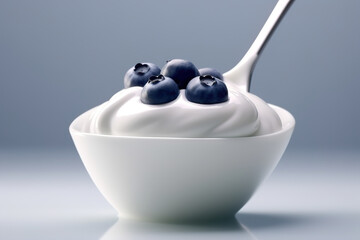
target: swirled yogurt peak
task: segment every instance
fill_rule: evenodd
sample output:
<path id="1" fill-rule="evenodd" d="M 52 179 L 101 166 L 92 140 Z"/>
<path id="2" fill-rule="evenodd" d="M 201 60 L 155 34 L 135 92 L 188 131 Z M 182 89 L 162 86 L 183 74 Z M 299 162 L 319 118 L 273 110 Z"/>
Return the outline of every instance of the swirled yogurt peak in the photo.
<path id="1" fill-rule="evenodd" d="M 125 76 L 124 81 L 127 87 L 114 95 L 106 102 L 92 109 L 92 114 L 84 126 L 84 131 L 99 134 L 123 136 L 157 137 L 192 138 L 225 138 L 263 135 L 278 131 L 282 128 L 280 118 L 268 104 L 258 97 L 248 92 L 242 91 L 234 84 L 230 82 L 214 69 L 207 68 L 198 70 L 191 62 L 180 59 L 176 59 L 167 62 L 159 74 L 159 69 L 155 64 L 147 63 L 139 63 L 129 69 Z"/>

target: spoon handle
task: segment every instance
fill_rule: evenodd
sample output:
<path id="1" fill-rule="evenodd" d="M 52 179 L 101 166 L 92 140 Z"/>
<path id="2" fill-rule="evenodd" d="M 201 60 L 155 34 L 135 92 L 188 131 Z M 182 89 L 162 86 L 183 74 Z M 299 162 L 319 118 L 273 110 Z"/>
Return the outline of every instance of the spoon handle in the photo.
<path id="1" fill-rule="evenodd" d="M 274 31 L 290 7 L 294 0 L 279 0 L 266 22 L 253 43 L 247 52 L 241 60 L 235 67 L 224 74 L 224 78 L 232 82 L 242 89 L 242 90 L 249 91 L 250 87 L 252 73 L 257 60 L 260 55 L 266 44 L 269 40 Z"/>

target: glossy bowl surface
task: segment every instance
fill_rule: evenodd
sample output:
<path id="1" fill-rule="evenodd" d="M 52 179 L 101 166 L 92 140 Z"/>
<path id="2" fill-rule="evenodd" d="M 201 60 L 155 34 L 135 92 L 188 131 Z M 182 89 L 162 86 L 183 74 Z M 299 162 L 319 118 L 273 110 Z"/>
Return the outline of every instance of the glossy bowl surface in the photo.
<path id="1" fill-rule="evenodd" d="M 217 219 L 232 216 L 247 202 L 265 178 L 269 176 L 279 161 L 287 146 L 290 139 L 295 125 L 295 121 L 292 115 L 284 109 L 271 105 L 281 118 L 283 127 L 280 131 L 262 136 L 231 138 L 177 138 L 129 137 L 92 134 L 81 131 L 81 126 L 88 118 L 92 110 L 84 113 L 74 120 L 70 126 L 70 132 L 78 152 L 91 178 L 99 190 L 122 217 L 154 221 L 185 221 Z"/>

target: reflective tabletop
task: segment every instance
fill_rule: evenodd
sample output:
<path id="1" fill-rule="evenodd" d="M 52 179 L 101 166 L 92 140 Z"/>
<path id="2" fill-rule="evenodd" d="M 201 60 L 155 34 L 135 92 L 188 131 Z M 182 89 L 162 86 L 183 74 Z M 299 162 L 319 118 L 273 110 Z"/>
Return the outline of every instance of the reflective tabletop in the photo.
<path id="1" fill-rule="evenodd" d="M 273 174 L 269 177 L 245 206 L 234 218 L 219 222 L 188 224 L 155 223 L 118 219 L 116 212 L 106 201 L 93 184 L 75 150 L 62 151 L 58 150 L 0 150 L 0 239 L 260 239 L 360 239 L 360 151 L 334 151 L 329 152 L 315 151 L 294 151 L 290 149 L 283 157 Z"/>

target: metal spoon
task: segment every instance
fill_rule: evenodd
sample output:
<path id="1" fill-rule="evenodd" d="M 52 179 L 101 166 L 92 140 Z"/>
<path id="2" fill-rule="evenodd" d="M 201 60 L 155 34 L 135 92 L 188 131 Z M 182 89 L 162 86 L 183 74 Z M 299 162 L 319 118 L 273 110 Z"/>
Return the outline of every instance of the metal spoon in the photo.
<path id="1" fill-rule="evenodd" d="M 224 78 L 229 81 L 237 85 L 240 89 L 245 91 L 249 91 L 251 82 L 251 77 L 256 63 L 266 44 L 269 40 L 272 34 L 291 5 L 295 0 L 279 0 L 266 22 L 253 43 L 247 52 L 237 65 L 233 68 L 227 72 L 223 74 Z"/>

